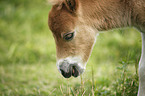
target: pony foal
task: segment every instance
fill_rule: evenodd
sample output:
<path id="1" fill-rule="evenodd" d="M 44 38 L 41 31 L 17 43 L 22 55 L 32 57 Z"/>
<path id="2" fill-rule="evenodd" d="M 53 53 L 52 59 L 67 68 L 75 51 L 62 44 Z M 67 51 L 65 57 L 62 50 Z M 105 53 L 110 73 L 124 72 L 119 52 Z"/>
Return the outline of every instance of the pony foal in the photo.
<path id="1" fill-rule="evenodd" d="M 53 6 L 49 14 L 49 20 L 48 24 L 52 32 L 55 39 L 56 45 L 57 61 L 57 65 L 58 69 L 62 75 L 66 78 L 68 78 L 72 76 L 76 77 L 83 73 L 85 69 L 86 64 L 91 53 L 92 48 L 96 38 L 96 35 L 101 31 L 110 30 L 108 29 L 127 27 L 131 26 L 135 27 L 141 32 L 142 36 L 142 53 L 139 66 L 139 90 L 138 95 L 141 96 L 145 96 L 145 0 L 53 0 L 52 3 Z"/>

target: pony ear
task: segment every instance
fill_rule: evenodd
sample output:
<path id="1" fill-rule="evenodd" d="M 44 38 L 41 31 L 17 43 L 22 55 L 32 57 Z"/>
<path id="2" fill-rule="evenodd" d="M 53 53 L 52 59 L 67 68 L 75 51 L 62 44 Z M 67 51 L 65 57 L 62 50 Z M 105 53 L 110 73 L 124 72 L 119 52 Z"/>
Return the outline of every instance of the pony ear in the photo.
<path id="1" fill-rule="evenodd" d="M 65 0 L 66 7 L 72 12 L 73 12 L 77 11 L 78 7 L 78 0 Z"/>

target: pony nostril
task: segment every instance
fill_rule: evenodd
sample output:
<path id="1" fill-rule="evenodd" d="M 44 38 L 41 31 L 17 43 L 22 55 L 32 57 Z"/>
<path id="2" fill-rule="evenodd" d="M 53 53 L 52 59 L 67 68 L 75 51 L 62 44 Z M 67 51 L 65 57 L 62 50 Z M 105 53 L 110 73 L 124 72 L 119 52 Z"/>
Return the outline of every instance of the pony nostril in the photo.
<path id="1" fill-rule="evenodd" d="M 62 75 L 66 78 L 72 77 L 71 76 L 71 71 L 67 73 L 65 72 L 61 69 L 60 70 Z"/>
<path id="2" fill-rule="evenodd" d="M 79 70 L 74 66 L 72 66 L 72 76 L 77 77 L 79 74 Z"/>

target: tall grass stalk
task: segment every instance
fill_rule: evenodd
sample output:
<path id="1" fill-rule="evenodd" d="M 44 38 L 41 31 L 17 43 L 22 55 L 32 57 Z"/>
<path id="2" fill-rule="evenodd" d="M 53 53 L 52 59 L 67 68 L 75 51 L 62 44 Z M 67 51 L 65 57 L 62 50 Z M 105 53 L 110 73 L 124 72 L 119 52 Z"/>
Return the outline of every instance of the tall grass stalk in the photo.
<path id="1" fill-rule="evenodd" d="M 92 72 L 91 70 L 92 74 L 92 96 L 94 96 L 94 75 L 93 64 L 92 66 Z"/>
<path id="2" fill-rule="evenodd" d="M 135 65 L 136 75 L 138 75 L 138 67 L 139 63 L 138 65 L 140 58 L 138 57 L 136 62 Z"/>
<path id="3" fill-rule="evenodd" d="M 50 96 L 51 96 L 54 91 L 55 93 L 56 88 L 55 87 L 49 95 Z"/>
<path id="4" fill-rule="evenodd" d="M 73 90 L 70 88 L 72 96 L 75 96 Z"/>
<path id="5" fill-rule="evenodd" d="M 82 95 L 83 96 L 84 96 L 84 95 L 86 91 L 87 90 L 85 90 Z"/>
<path id="6" fill-rule="evenodd" d="M 62 86 L 60 84 L 60 90 L 63 96 L 65 96 L 65 95 L 62 89 Z"/>
<path id="7" fill-rule="evenodd" d="M 80 76 L 81 80 L 81 94 L 85 93 L 84 92 L 84 86 L 83 79 L 83 75 Z"/>
<path id="8" fill-rule="evenodd" d="M 69 79 L 67 81 L 67 95 L 70 96 L 70 90 Z"/>

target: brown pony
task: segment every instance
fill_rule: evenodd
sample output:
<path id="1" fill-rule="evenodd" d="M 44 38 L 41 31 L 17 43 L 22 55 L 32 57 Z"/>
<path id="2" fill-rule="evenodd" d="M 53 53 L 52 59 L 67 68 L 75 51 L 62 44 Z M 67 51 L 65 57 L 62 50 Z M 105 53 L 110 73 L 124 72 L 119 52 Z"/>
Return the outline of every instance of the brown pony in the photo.
<path id="1" fill-rule="evenodd" d="M 76 77 L 83 73 L 87 62 L 92 50 L 92 48 L 95 42 L 96 36 L 100 31 L 103 31 L 115 28 L 129 27 L 136 27 L 141 33 L 142 31 L 142 54 L 140 62 L 139 71 L 139 96 L 145 96 L 145 0 L 53 0 L 52 3 L 53 6 L 49 14 L 49 21 L 48 23 L 51 30 L 55 39 L 56 44 L 57 58 L 57 66 L 62 75 L 66 78 L 68 78 L 72 76 Z"/>

